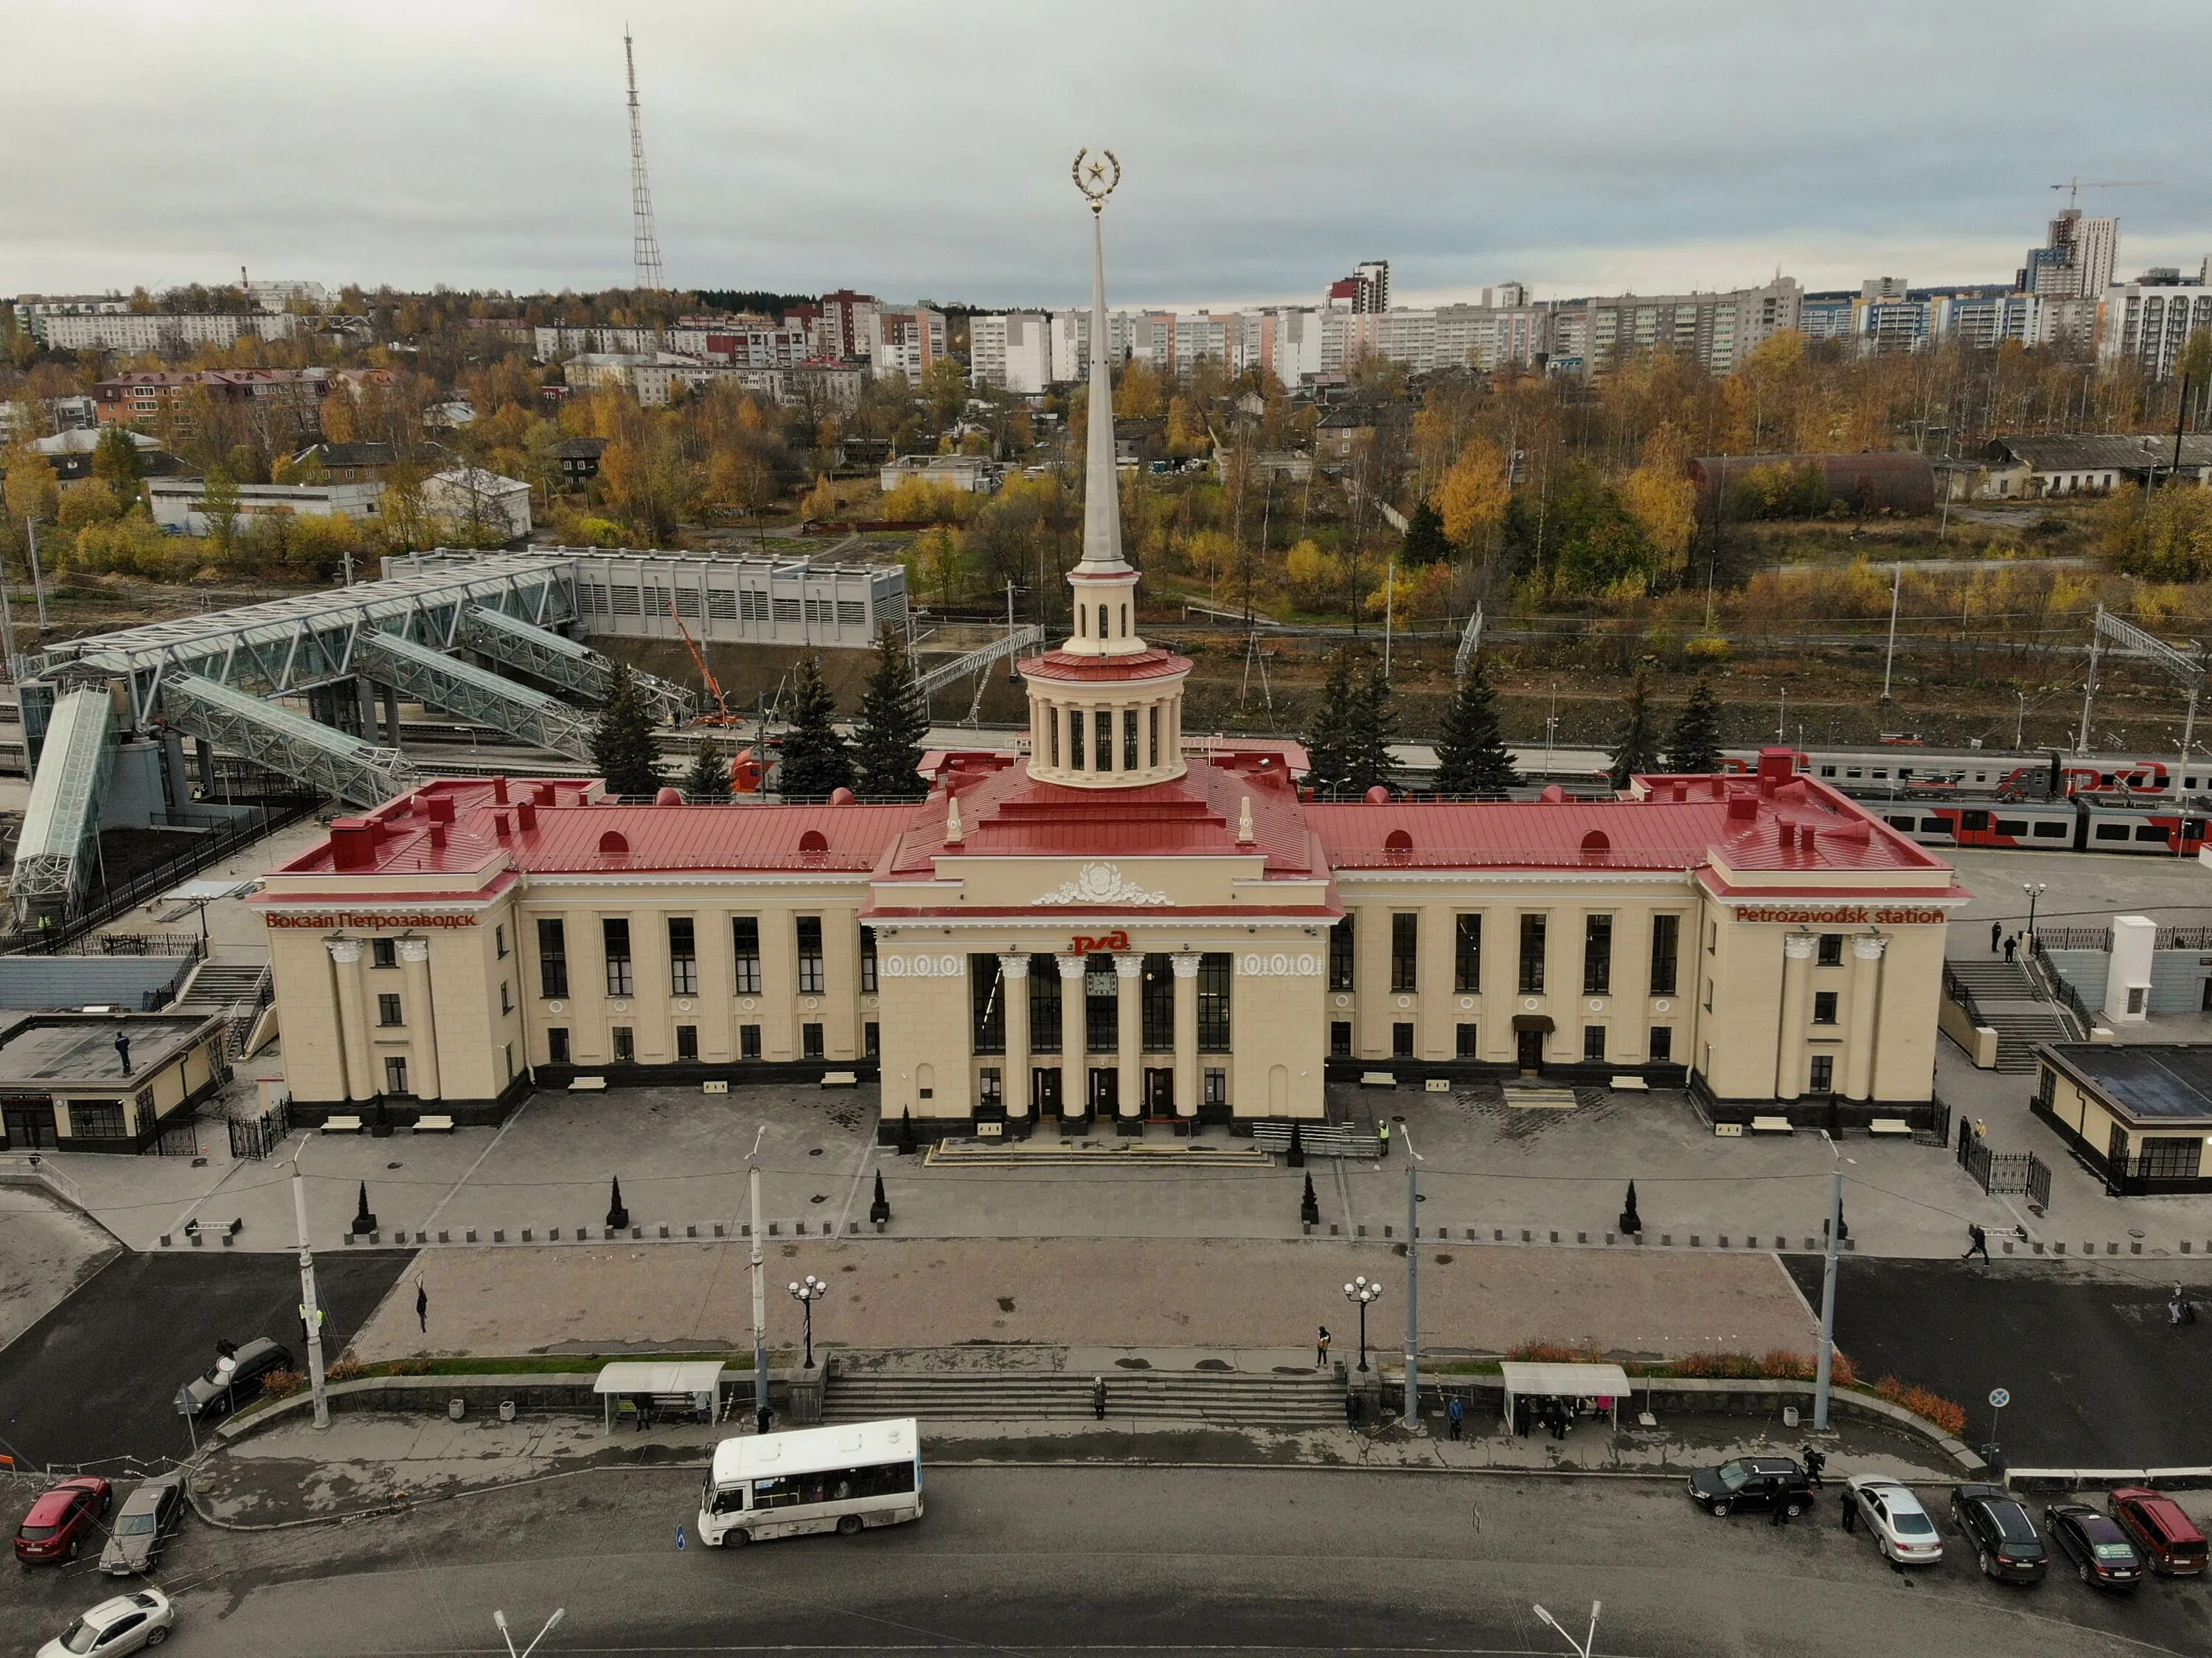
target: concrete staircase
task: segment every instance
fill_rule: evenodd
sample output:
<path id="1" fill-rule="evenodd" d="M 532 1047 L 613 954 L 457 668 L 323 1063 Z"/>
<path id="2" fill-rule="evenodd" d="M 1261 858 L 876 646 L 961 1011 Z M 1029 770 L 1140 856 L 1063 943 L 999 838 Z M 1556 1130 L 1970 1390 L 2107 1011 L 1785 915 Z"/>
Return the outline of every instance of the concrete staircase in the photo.
<path id="1" fill-rule="evenodd" d="M 834 1364 L 824 1395 L 823 1421 L 848 1422 L 911 1416 L 927 1421 L 1024 1422 L 1088 1419 L 1093 1413 L 1091 1375 L 1072 1372 L 931 1375 L 840 1374 Z M 1344 1417 L 1344 1384 L 1332 1374 L 1269 1375 L 1235 1372 L 1114 1370 L 1105 1371 L 1109 1417 L 1286 1429 L 1340 1424 Z"/>
<path id="2" fill-rule="evenodd" d="M 180 1010 L 211 1013 L 226 1011 L 237 1003 L 255 999 L 268 965 L 265 961 L 210 960 L 201 964 L 182 990 L 175 1005 Z"/>
<path id="3" fill-rule="evenodd" d="M 2043 997 L 2021 964 L 1993 958 L 1986 960 L 1954 959 L 1948 964 L 1954 978 L 1972 995 L 1983 1023 L 1997 1032 L 1999 1039 L 1996 1070 L 2001 1073 L 2028 1073 L 2037 1069 L 2033 1051 L 2038 1043 L 2076 1041 L 2080 1038 L 2056 1004 Z"/>

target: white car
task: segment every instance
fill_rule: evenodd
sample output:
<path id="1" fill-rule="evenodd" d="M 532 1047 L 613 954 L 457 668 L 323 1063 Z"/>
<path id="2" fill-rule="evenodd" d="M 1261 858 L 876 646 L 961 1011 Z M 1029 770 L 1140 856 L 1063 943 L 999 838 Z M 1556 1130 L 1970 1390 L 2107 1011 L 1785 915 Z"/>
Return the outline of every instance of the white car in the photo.
<path id="1" fill-rule="evenodd" d="M 1910 1488 L 1895 1479 L 1878 1475 L 1855 1475 L 1847 1481 L 1846 1502 L 1851 1504 L 1885 1557 L 1900 1565 L 1932 1564 L 1940 1561 L 1944 1549 L 1936 1525 Z"/>
<path id="2" fill-rule="evenodd" d="M 88 1654 L 101 1658 L 158 1646 L 169 1637 L 174 1618 L 171 1600 L 156 1590 L 146 1588 L 99 1603 L 76 1619 L 62 1635 L 39 1649 L 38 1658 L 80 1658 Z"/>

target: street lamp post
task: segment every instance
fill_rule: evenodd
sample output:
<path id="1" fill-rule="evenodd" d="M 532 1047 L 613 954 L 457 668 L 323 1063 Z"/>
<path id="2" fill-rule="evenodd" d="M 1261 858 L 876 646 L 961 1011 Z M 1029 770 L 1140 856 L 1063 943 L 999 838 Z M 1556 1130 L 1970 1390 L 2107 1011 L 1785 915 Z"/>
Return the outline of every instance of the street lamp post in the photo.
<path id="1" fill-rule="evenodd" d="M 1360 1277 L 1344 1286 L 1344 1295 L 1358 1306 L 1359 1320 L 1359 1356 L 1357 1368 L 1362 1374 L 1370 1369 L 1367 1358 L 1367 1313 L 1369 1306 L 1384 1293 L 1382 1286 Z"/>
<path id="2" fill-rule="evenodd" d="M 1814 1431 L 1825 1433 L 1829 1428 L 1834 1338 L 1835 1301 L 1843 1210 L 1843 1163 L 1846 1161 L 1832 1137 L 1825 1128 L 1820 1133 L 1834 1157 L 1831 1213 L 1828 1222 L 1824 1271 L 1820 1343 L 1816 1369 L 1816 1400 Z"/>
<path id="3" fill-rule="evenodd" d="M 306 1194 L 299 1161 L 313 1134 L 310 1131 L 292 1161 L 291 1182 L 298 1235 L 298 1253 L 301 1283 L 300 1313 L 304 1328 L 313 1400 L 313 1423 L 317 1429 L 327 1429 L 331 1423 L 321 1331 L 322 1321 L 311 1247 Z"/>
<path id="4" fill-rule="evenodd" d="M 765 1432 L 769 1417 L 769 1382 L 767 1362 L 763 1228 L 761 1214 L 761 1173 L 757 1161 L 765 1130 L 764 1123 L 757 1129 L 755 1144 L 748 1157 L 748 1216 L 750 1224 L 750 1272 L 754 1363 L 756 1418 L 760 1431 Z"/>
<path id="5" fill-rule="evenodd" d="M 1536 1616 L 1561 1636 L 1578 1658 L 1591 1658 L 1594 1648 L 1595 1631 L 1601 1607 L 1601 1601 L 1593 1600 L 1589 1629 L 1585 1637 L 1579 1641 L 1560 1624 L 1543 1606 L 1538 1604 L 1532 1607 Z"/>
<path id="6" fill-rule="evenodd" d="M 1403 1425 L 1409 1433 L 1419 1430 L 1418 1399 L 1419 1380 L 1419 1247 L 1417 1169 L 1421 1159 L 1414 1150 L 1403 1117 L 1394 1119 L 1407 1155 L 1407 1308 L 1405 1348 Z"/>
<path id="7" fill-rule="evenodd" d="M 2047 889 L 2047 882 L 2022 882 L 2022 888 L 2028 899 L 2030 907 L 2026 937 L 2031 941 L 2034 936 L 2036 909 L 2040 897 Z"/>
<path id="8" fill-rule="evenodd" d="M 814 1364 L 811 1350 L 811 1308 L 813 1302 L 827 1295 L 829 1287 L 825 1282 L 810 1274 L 801 1282 L 791 1283 L 787 1287 L 788 1293 L 802 1305 L 805 1322 L 805 1356 L 803 1368 L 811 1371 Z"/>
<path id="9" fill-rule="evenodd" d="M 565 1608 L 556 1608 L 551 1614 L 540 1631 L 518 1655 L 514 1648 L 507 1623 L 503 1611 L 495 1610 L 494 1615 L 495 1627 L 501 1635 L 510 1658 L 528 1658 L 544 1637 L 565 1616 Z"/>

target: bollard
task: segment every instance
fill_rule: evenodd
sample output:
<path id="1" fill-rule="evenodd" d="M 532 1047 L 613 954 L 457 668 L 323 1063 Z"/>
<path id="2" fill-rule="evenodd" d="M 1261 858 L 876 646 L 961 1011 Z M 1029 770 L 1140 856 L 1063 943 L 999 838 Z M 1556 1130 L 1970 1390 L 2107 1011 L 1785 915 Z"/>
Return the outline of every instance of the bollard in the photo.
<path id="1" fill-rule="evenodd" d="M 2062 1242 L 2054 1242 L 2051 1247 L 2052 1253 L 2058 1255 L 2064 1255 L 2066 1246 Z"/>
<path id="2" fill-rule="evenodd" d="M 1689 1247 L 1702 1247 L 1701 1234 L 1691 1234 L 1689 1240 Z"/>
<path id="3" fill-rule="evenodd" d="M 170 1234 L 162 1234 L 160 1237 L 160 1246 L 164 1248 L 170 1247 L 173 1240 Z M 2185 1253 L 2187 1247 L 2185 1242 L 2183 1247 Z"/>
<path id="4" fill-rule="evenodd" d="M 1549 1233 L 1550 1242 L 1555 1245 L 1559 1242 L 1559 1234 L 1555 1229 Z"/>
<path id="5" fill-rule="evenodd" d="M 696 1238 L 697 1234 L 696 1226 L 692 1224 L 687 1224 L 685 1228 L 685 1238 Z"/>
<path id="6" fill-rule="evenodd" d="M 2182 1240 L 2179 1247 L 2180 1253 L 2186 1254 L 2190 1253 L 2191 1250 L 2191 1245 L 2189 1240 Z M 164 1242 L 167 1240 L 165 1236 Z"/>
<path id="7" fill-rule="evenodd" d="M 477 1242 L 477 1233 L 476 1228 L 469 1228 L 465 1230 L 465 1241 L 471 1244 Z"/>
<path id="8" fill-rule="evenodd" d="M 1662 1247 L 1671 1246 L 1671 1234 L 1662 1233 L 1661 1240 Z"/>
<path id="9" fill-rule="evenodd" d="M 357 1235 L 349 1231 L 343 1234 L 343 1243 L 347 1247 L 352 1247 L 357 1240 Z M 191 1243 L 194 1247 L 201 1247 L 200 1234 L 195 1234 L 191 1237 Z"/>
<path id="10" fill-rule="evenodd" d="M 658 1237 L 663 1240 L 668 1239 L 671 1235 L 669 1228 L 665 1223 L 658 1227 Z"/>
<path id="11" fill-rule="evenodd" d="M 441 1244 L 445 1244 L 450 1242 L 450 1234 L 447 1229 L 441 1228 L 438 1236 L 438 1240 Z"/>
<path id="12" fill-rule="evenodd" d="M 532 1228 L 524 1227 L 520 1233 L 520 1240 L 526 1243 L 532 1241 Z"/>
<path id="13" fill-rule="evenodd" d="M 1586 1245 L 1588 1241 L 1587 1233 L 1579 1231 L 1576 1234 L 1576 1240 L 1578 1245 Z"/>
<path id="14" fill-rule="evenodd" d="M 1726 1234 L 1722 1234 L 1717 1237 L 1717 1247 L 1723 1248 L 1728 1248 L 1730 1241 Z"/>
<path id="15" fill-rule="evenodd" d="M 2138 1240 L 2131 1240 L 2130 1249 L 2131 1254 L 2139 1255 L 2142 1253 L 2142 1244 Z"/>
<path id="16" fill-rule="evenodd" d="M 714 1222 L 712 1228 L 713 1235 L 717 1238 L 724 1236 L 724 1224 L 720 1222 Z M 748 1227 L 746 1235 L 750 1235 L 750 1230 Z"/>
<path id="17" fill-rule="evenodd" d="M 1504 1240 L 1504 1231 L 1501 1228 L 1493 1228 L 1493 1242 L 1501 1242 Z"/>
<path id="18" fill-rule="evenodd" d="M 860 1231 L 860 1223 L 856 1221 L 849 1221 L 848 1224 L 848 1235 L 857 1235 Z"/>
<path id="19" fill-rule="evenodd" d="M 1383 1228 L 1382 1236 L 1388 1239 L 1394 1236 L 1394 1228 L 1387 1223 Z"/>
<path id="20" fill-rule="evenodd" d="M 1340 1227 L 1338 1222 L 1329 1222 L 1328 1227 L 1330 1235 L 1334 1236 L 1340 1235 Z"/>
<path id="21" fill-rule="evenodd" d="M 1605 1244 L 1609 1247 L 1615 1243 L 1615 1236 L 1612 1232 L 1608 1232 L 1604 1234 Z"/>
<path id="22" fill-rule="evenodd" d="M 2014 1253 L 2014 1245 L 2012 1240 L 2007 1240 L 2002 1241 L 2002 1251 L 2008 1255 Z"/>
<path id="23" fill-rule="evenodd" d="M 1521 1231 L 1520 1236 L 1521 1241 L 1525 1244 L 1531 1241 L 1531 1232 L 1528 1229 L 1523 1228 Z"/>
<path id="24" fill-rule="evenodd" d="M 201 1233 L 196 1229 L 189 1234 L 191 1247 L 203 1247 L 203 1240 Z M 348 1233 L 346 1240 L 349 1244 L 352 1241 L 352 1235 Z"/>
<path id="25" fill-rule="evenodd" d="M 1815 1240 L 1808 1236 L 1805 1239 L 1803 1247 L 1805 1251 L 1808 1253 L 1814 1251 L 1817 1247 Z"/>
<path id="26" fill-rule="evenodd" d="M 774 1237 L 779 1234 L 780 1223 L 771 1222 L 767 1224 L 766 1231 L 768 1236 Z"/>
<path id="27" fill-rule="evenodd" d="M 549 1228 L 548 1241 L 559 1241 L 561 1235 L 560 1228 Z"/>
<path id="28" fill-rule="evenodd" d="M 222 1243 L 223 1247 L 233 1247 L 234 1234 L 226 1229 L 222 1234 Z M 374 1234 L 371 1241 L 374 1241 Z"/>

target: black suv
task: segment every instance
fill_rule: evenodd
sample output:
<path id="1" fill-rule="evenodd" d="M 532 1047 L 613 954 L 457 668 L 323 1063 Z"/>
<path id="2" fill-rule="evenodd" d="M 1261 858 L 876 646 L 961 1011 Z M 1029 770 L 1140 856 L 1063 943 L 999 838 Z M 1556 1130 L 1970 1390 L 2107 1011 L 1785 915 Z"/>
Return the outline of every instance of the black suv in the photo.
<path id="1" fill-rule="evenodd" d="M 1711 1514 L 1723 1516 L 1737 1509 L 1770 1510 L 1779 1506 L 1793 1518 L 1813 1507 L 1814 1496 L 1807 1474 L 1796 1460 L 1781 1457 L 1754 1457 L 1737 1460 L 1691 1473 L 1686 1483 L 1691 1498 Z"/>
<path id="2" fill-rule="evenodd" d="M 289 1350 L 271 1338 L 259 1338 L 245 1343 L 227 1355 L 232 1368 L 227 1371 L 221 1358 L 208 1371 L 180 1387 L 173 1399 L 177 1412 L 198 1419 L 215 1418 L 259 1395 L 265 1377 L 275 1371 L 292 1369 L 294 1362 Z"/>
<path id="3" fill-rule="evenodd" d="M 1954 1521 L 1976 1551 L 1979 1568 L 1985 1576 L 2002 1581 L 2033 1582 L 2041 1581 L 2048 1570 L 2048 1552 L 2022 1505 L 2001 1486 L 1967 1483 L 1954 1489 L 1951 1506 Z"/>

